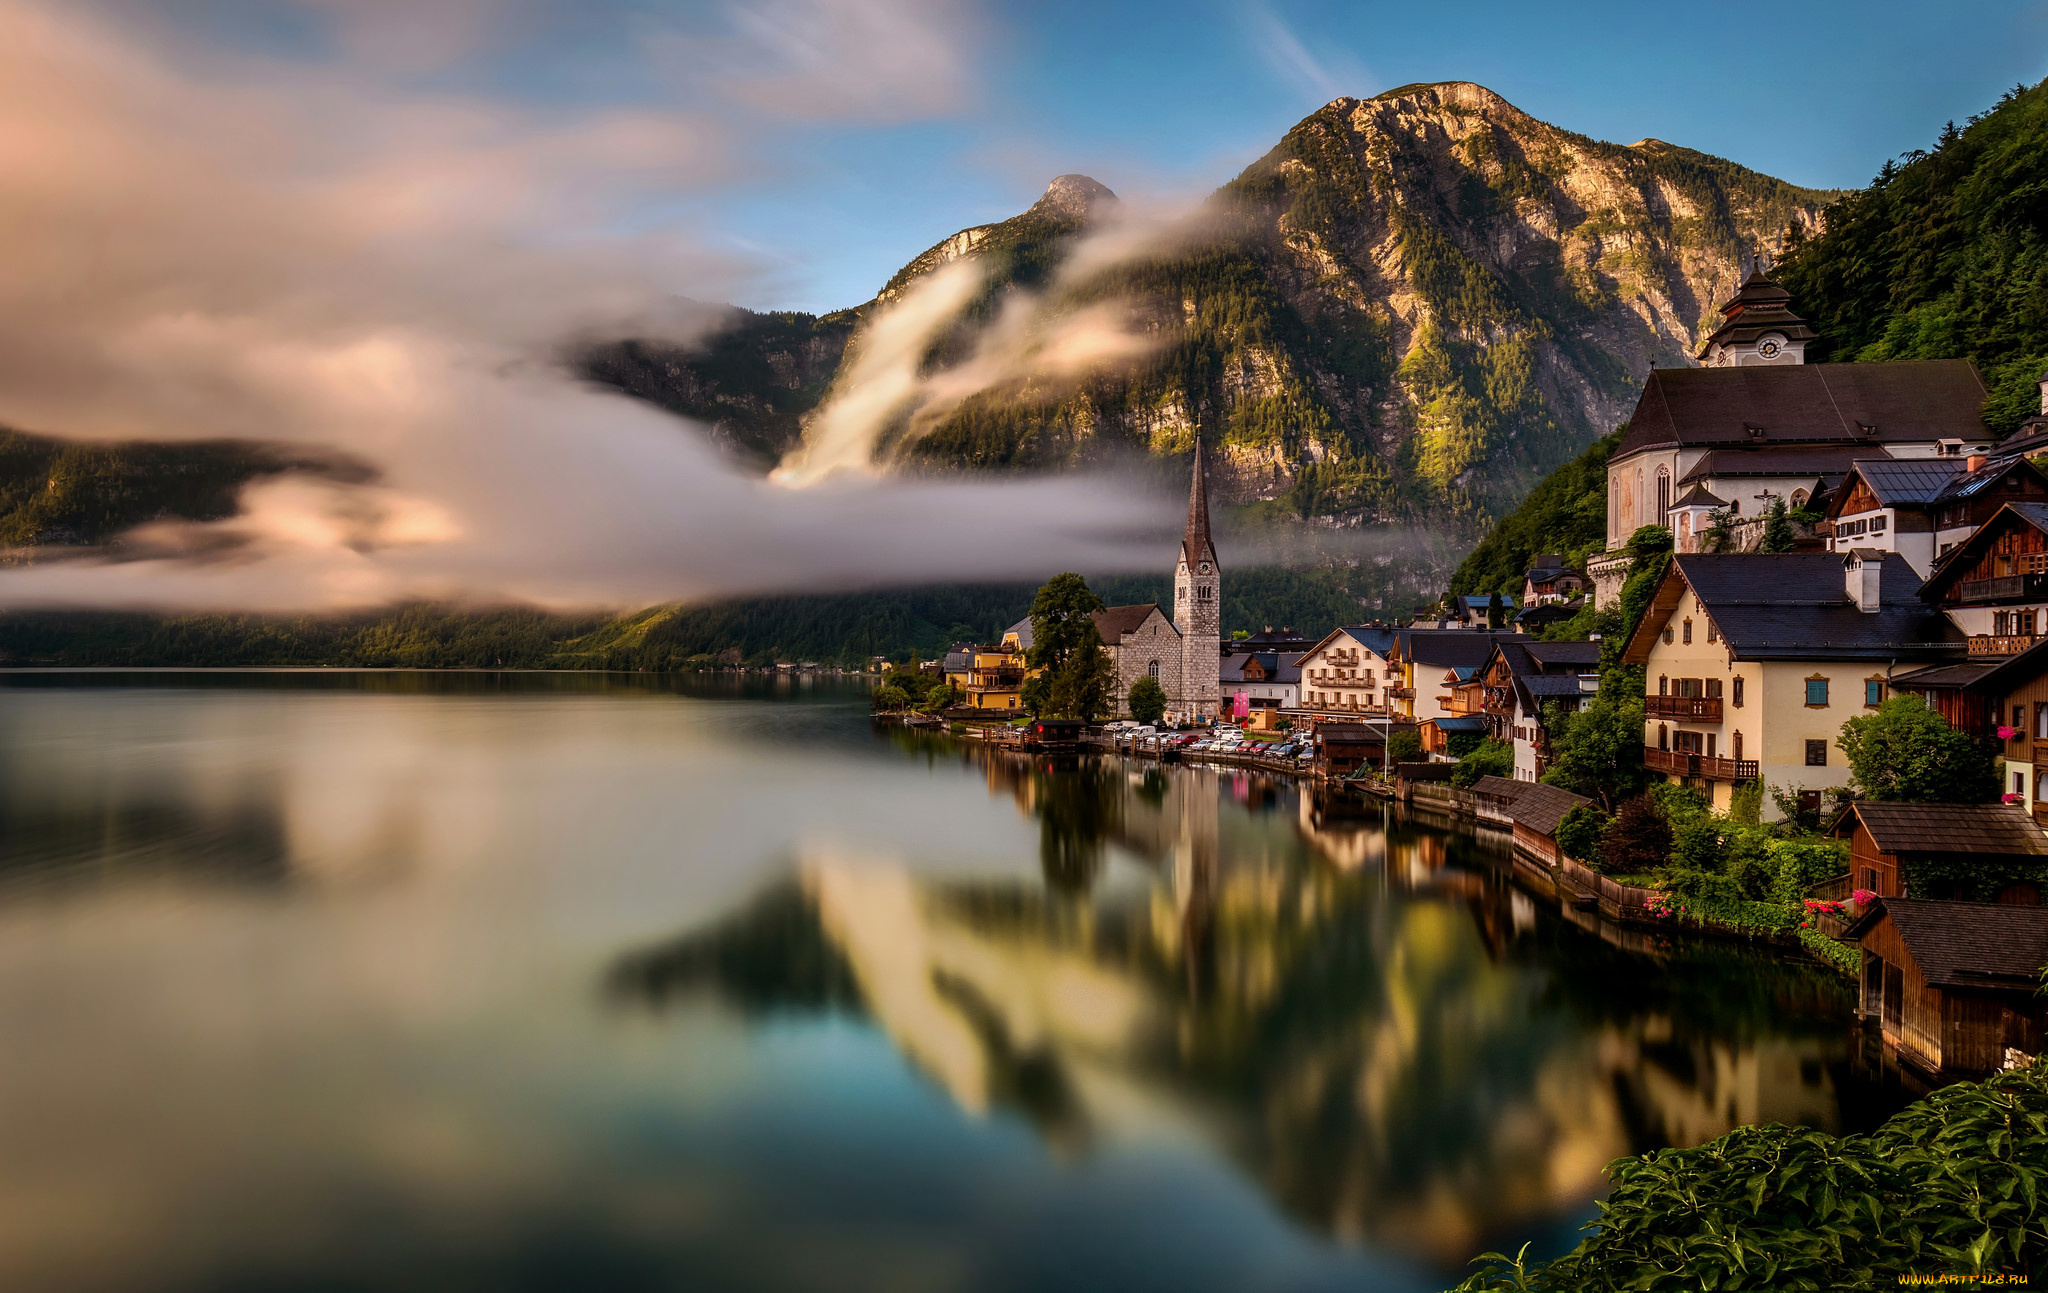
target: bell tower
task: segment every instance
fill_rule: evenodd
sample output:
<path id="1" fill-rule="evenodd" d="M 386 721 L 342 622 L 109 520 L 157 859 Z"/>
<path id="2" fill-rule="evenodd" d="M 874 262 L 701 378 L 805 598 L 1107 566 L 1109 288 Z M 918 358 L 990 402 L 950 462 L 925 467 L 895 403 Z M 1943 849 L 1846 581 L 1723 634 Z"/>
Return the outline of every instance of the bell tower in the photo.
<path id="1" fill-rule="evenodd" d="M 1704 367 L 1803 365 L 1806 346 L 1819 336 L 1812 327 L 1790 310 L 1791 296 L 1783 287 L 1764 276 L 1760 266 L 1753 266 L 1732 298 L 1718 308 L 1723 320 L 1703 343 L 1698 357 Z"/>
<path id="2" fill-rule="evenodd" d="M 1189 714 L 1210 717 L 1220 716 L 1220 568 L 1211 537 L 1204 457 L 1198 436 L 1195 451 L 1186 528 L 1175 572 L 1174 620 L 1182 635 L 1183 682 L 1178 706 Z"/>

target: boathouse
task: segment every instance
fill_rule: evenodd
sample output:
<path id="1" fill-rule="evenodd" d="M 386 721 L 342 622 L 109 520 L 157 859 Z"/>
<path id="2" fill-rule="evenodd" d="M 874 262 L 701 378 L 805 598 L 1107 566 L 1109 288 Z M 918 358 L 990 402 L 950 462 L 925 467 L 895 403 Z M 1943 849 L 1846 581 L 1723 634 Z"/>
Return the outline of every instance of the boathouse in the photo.
<path id="1" fill-rule="evenodd" d="M 1512 822 L 1515 848 L 1555 868 L 1562 856 L 1555 838 L 1556 831 L 1564 816 L 1574 807 L 1592 804 L 1592 800 L 1544 783 L 1524 783 L 1521 793 L 1508 803 L 1505 810 Z"/>
<path id="2" fill-rule="evenodd" d="M 2030 877 L 2048 865 L 2048 838 L 2021 808 L 2002 804 L 1935 804 L 1853 801 L 1830 827 L 1830 835 L 1849 840 L 1852 888 L 1869 890 L 1883 897 L 1939 898 L 1993 896 L 2006 903 L 2039 903 L 2039 894 Z"/>
<path id="3" fill-rule="evenodd" d="M 2048 961 L 2048 907 L 1887 898 L 1874 901 L 1843 934 L 1862 948 L 1861 1011 L 1880 1020 L 1884 1043 L 1912 1067 L 1937 1077 L 1980 1075 L 2001 1068 L 2008 1047 L 2033 1055 L 2041 1050 L 2043 1000 L 2038 994 L 2041 966 Z"/>

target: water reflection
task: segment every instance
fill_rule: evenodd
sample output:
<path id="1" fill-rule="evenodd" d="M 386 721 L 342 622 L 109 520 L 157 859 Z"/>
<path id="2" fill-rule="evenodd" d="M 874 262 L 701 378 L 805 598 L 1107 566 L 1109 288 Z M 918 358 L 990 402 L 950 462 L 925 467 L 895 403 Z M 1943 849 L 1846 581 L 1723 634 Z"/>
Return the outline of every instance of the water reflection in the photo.
<path id="1" fill-rule="evenodd" d="M 1058 1154 L 1079 1155 L 1108 1140 L 1191 1134 L 1232 1158 L 1292 1215 L 1315 1229 L 1454 1266 L 1482 1245 L 1582 1211 L 1612 1157 L 1663 1145 L 1697 1143 L 1742 1122 L 1787 1121 L 1837 1129 L 1868 1114 L 1846 1098 L 1845 989 L 1816 970 L 1719 946 L 1669 945 L 1573 926 L 1511 887 L 1486 844 L 1387 819 L 1377 806 L 1317 797 L 1262 777 L 1091 760 L 1065 765 L 973 750 L 990 788 L 1039 822 L 1043 882 L 925 875 L 899 860 L 811 846 L 790 879 L 718 925 L 624 957 L 610 974 L 614 993 L 659 1007 L 708 992 L 750 1014 L 828 1010 L 863 1012 L 962 1109 L 1020 1114 Z"/>

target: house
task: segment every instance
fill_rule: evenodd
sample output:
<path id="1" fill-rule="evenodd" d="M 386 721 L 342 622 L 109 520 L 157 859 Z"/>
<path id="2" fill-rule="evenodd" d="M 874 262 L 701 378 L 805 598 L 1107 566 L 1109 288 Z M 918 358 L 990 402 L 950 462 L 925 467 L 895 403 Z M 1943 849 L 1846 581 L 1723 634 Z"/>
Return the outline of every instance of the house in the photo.
<path id="1" fill-rule="evenodd" d="M 1548 761 L 1548 737 L 1545 727 L 1545 708 L 1554 704 L 1575 712 L 1598 688 L 1601 645 L 1598 641 L 1546 642 L 1498 641 L 1475 677 L 1491 738 L 1512 743 L 1515 755 L 1514 776 L 1517 781 L 1532 782 L 1541 778 Z"/>
<path id="2" fill-rule="evenodd" d="M 1399 675 L 1399 683 L 1383 688 L 1390 710 L 1419 722 L 1453 715 L 1451 687 L 1460 681 L 1460 669 L 1466 678 L 1484 664 L 1496 641 L 1528 642 L 1526 634 L 1502 631 L 1444 628 L 1409 628 L 1394 631 L 1389 676 Z"/>
<path id="3" fill-rule="evenodd" d="M 1451 749 L 1452 738 L 1471 738 L 1473 743 L 1486 739 L 1489 733 L 1487 721 L 1483 713 L 1442 717 L 1428 720 L 1420 724 L 1419 733 L 1424 750 L 1433 756 L 1455 759 L 1462 752 Z M 1461 746 L 1468 742 L 1460 741 Z"/>
<path id="4" fill-rule="evenodd" d="M 1303 653 L 1297 661 L 1299 704 L 1305 710 L 1318 713 L 1360 713 L 1384 711 L 1387 701 L 1387 687 L 1398 683 L 1399 674 L 1391 662 L 1396 630 L 1375 626 L 1357 625 L 1338 628 Z"/>
<path id="5" fill-rule="evenodd" d="M 1584 575 L 1566 565 L 1563 556 L 1556 554 L 1539 554 L 1526 572 L 1520 604 L 1528 608 L 1571 600 L 1576 595 L 1582 595 L 1588 585 Z"/>
<path id="6" fill-rule="evenodd" d="M 962 704 L 978 711 L 1021 711 L 1021 693 L 1027 673 L 1023 651 L 1005 641 L 994 645 L 973 646 L 948 652 L 946 665 L 948 682 L 965 694 Z M 956 660 L 963 655 L 966 668 L 956 670 Z"/>
<path id="7" fill-rule="evenodd" d="M 2028 649 L 2048 633 L 2048 502 L 2005 503 L 1979 528 L 1942 559 L 1927 580 L 1920 596 L 1943 610 L 1967 636 L 1970 656 L 2011 656 Z"/>
<path id="8" fill-rule="evenodd" d="M 1962 864 L 1984 874 L 2016 877 L 1999 901 L 2039 901 L 2032 883 L 2021 878 L 2039 869 L 2048 857 L 2048 837 L 2021 808 L 2000 804 L 1941 804 L 1895 803 L 1858 800 L 1849 804 L 1830 827 L 1829 834 L 1849 841 L 1852 886 L 1886 897 L 1950 898 L 1939 878 Z"/>
<path id="9" fill-rule="evenodd" d="M 1315 775 L 1326 778 L 1340 778 L 1352 775 L 1363 767 L 1376 769 L 1385 762 L 1387 740 L 1394 732 L 1413 729 L 1413 725 L 1394 721 L 1368 724 L 1326 723 L 1316 727 L 1316 751 L 1313 764 Z"/>
<path id="10" fill-rule="evenodd" d="M 1710 789 L 1715 809 L 1726 811 L 1736 784 L 1761 777 L 1770 785 L 1798 790 L 1816 810 L 1821 790 L 1846 783 L 1849 774 L 1834 743 L 1845 720 L 1882 704 L 1892 672 L 1959 658 L 1964 651 L 1960 632 L 1918 597 L 1922 581 L 1900 554 L 1860 550 L 1846 555 L 1823 551 L 1770 554 L 1677 553 L 1623 654 L 1623 662 L 1646 667 L 1645 762 L 1651 769 Z"/>
<path id="11" fill-rule="evenodd" d="M 1301 672 L 1299 655 L 1276 652 L 1242 652 L 1231 650 L 1223 656 L 1220 665 L 1220 682 L 1223 713 L 1249 719 L 1254 727 L 1268 731 L 1275 726 L 1283 710 L 1299 709 Z M 1244 696 L 1244 713 L 1238 713 L 1236 697 Z"/>
<path id="12" fill-rule="evenodd" d="M 1518 631 L 1534 634 L 1551 628 L 1575 617 L 1586 603 L 1579 602 L 1554 602 L 1525 608 L 1516 617 L 1511 626 Z"/>
<path id="13" fill-rule="evenodd" d="M 1564 817 L 1574 807 L 1592 804 L 1592 800 L 1549 785 L 1533 783 L 1505 805 L 1505 812 L 1512 822 L 1515 847 L 1553 867 L 1563 859 L 1554 834 Z"/>
<path id="14" fill-rule="evenodd" d="M 1773 498 L 1804 505 L 1860 458 L 1930 458 L 1992 444 L 1980 415 L 1986 391 L 1974 367 L 1964 360 L 1821 364 L 1803 362 L 1812 330 L 1792 312 L 1789 293 L 1754 272 L 1722 308 L 1723 322 L 1702 348 L 1702 368 L 1660 368 L 1650 371 L 1621 442 L 1609 459 L 1606 546 L 1610 554 L 1624 547 L 1639 526 L 1672 524 L 1672 505 L 1695 484 L 1739 517 L 1753 517 Z M 1617 593 L 1627 562 L 1624 555 L 1604 557 L 1588 565 L 1601 606 Z"/>
<path id="15" fill-rule="evenodd" d="M 1892 678 L 1891 692 L 1919 696 L 1961 732 L 2002 743 L 2006 764 L 2003 790 L 2028 804 L 2034 820 L 2048 827 L 2048 640 L 2036 639 L 2035 644 L 2014 657 L 1998 658 L 1979 655 L 1965 661 L 1904 672 Z"/>
<path id="16" fill-rule="evenodd" d="M 1968 538 L 2007 502 L 2048 502 L 2048 476 L 2024 457 L 1974 454 L 1966 458 L 1857 460 L 1831 499 L 1826 513 L 1831 551 L 1865 547 L 1898 552 L 1925 578 L 1939 559 Z"/>
<path id="17" fill-rule="evenodd" d="M 1862 948 L 1860 1012 L 1879 1021 L 1885 1046 L 1910 1065 L 1935 1078 L 1986 1074 L 2002 1067 L 2008 1047 L 2033 1055 L 2042 1049 L 2042 1000 L 2038 993 L 2041 966 L 2048 961 L 2048 907 L 1949 902 L 1895 897 L 1873 901 L 1844 932 L 1843 938 Z"/>
<path id="18" fill-rule="evenodd" d="M 1520 609 L 1521 602 L 1516 596 L 1501 594 L 1465 594 L 1451 598 L 1447 613 L 1437 624 L 1442 627 L 1455 627 L 1486 630 L 1506 628 L 1515 618 Z"/>

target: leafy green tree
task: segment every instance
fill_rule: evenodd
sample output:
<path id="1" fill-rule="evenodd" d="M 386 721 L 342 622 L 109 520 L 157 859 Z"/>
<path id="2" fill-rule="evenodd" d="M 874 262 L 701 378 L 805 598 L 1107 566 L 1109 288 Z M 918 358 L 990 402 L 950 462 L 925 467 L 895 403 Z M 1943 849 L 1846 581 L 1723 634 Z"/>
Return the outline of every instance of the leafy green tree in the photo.
<path id="1" fill-rule="evenodd" d="M 2000 787 L 1992 753 L 1963 732 L 1957 731 L 1917 696 L 1903 695 L 1888 699 L 1875 713 L 1846 720 L 1837 743 L 1847 758 L 1855 784 L 1865 797 L 1882 801 L 1977 803 L 1996 798 Z"/>
<path id="2" fill-rule="evenodd" d="M 1654 870 L 1665 866 L 1670 859 L 1673 841 L 1671 824 L 1648 795 L 1638 794 L 1622 801 L 1611 825 L 1603 837 L 1601 855 L 1601 869 L 1610 874 L 1632 874 Z"/>
<path id="3" fill-rule="evenodd" d="M 1581 804 L 1569 809 L 1561 821 L 1554 835 L 1559 847 L 1566 856 L 1583 863 L 1596 863 L 1600 856 L 1601 844 L 1610 822 L 1609 817 L 1593 804 Z"/>
<path id="4" fill-rule="evenodd" d="M 1057 575 L 1038 590 L 1031 607 L 1033 644 L 1026 656 L 1031 668 L 1044 670 L 1045 686 L 1023 699 L 1027 706 L 1036 705 L 1033 713 L 1082 718 L 1090 722 L 1110 712 L 1116 683 L 1114 668 L 1091 616 L 1105 607 L 1080 574 L 1068 572 Z"/>
<path id="5" fill-rule="evenodd" d="M 1020 705 L 1031 717 L 1039 717 L 1046 713 L 1051 702 L 1051 681 L 1045 674 L 1034 674 L 1026 679 L 1020 690 Z"/>
<path id="6" fill-rule="evenodd" d="M 909 704 L 911 699 L 908 693 L 901 687 L 892 683 L 877 689 L 872 698 L 874 708 L 886 710 L 900 710 Z"/>
<path id="7" fill-rule="evenodd" d="M 1513 749 L 1511 743 L 1487 739 L 1460 760 L 1451 777 L 1455 785 L 1468 788 L 1485 776 L 1512 778 L 1514 767 Z"/>
<path id="8" fill-rule="evenodd" d="M 1405 728 L 1392 733 L 1387 743 L 1388 758 L 1392 763 L 1419 762 L 1425 757 L 1420 735 L 1414 730 Z"/>
<path id="9" fill-rule="evenodd" d="M 1775 497 L 1767 510 L 1764 529 L 1758 551 L 1764 553 L 1781 553 L 1793 551 L 1795 543 L 1795 534 L 1784 497 Z"/>
<path id="10" fill-rule="evenodd" d="M 1079 718 L 1092 723 L 1113 712 L 1117 676 L 1112 660 L 1099 643 L 1073 651 L 1065 662 L 1048 675 L 1050 685 L 1046 693 L 1046 712 L 1055 716 Z M 1095 632 L 1091 623 L 1088 631 Z"/>
<path id="11" fill-rule="evenodd" d="M 1140 678 L 1132 685 L 1127 698 L 1127 705 L 1132 717 L 1141 723 L 1157 724 L 1163 716 L 1167 701 L 1163 688 L 1155 679 L 1146 676 Z"/>
<path id="12" fill-rule="evenodd" d="M 1642 695 L 1642 672 L 1638 667 L 1610 670 L 1595 697 L 1576 713 L 1554 701 L 1547 709 L 1545 726 L 1550 738 L 1550 757 L 1543 781 L 1594 799 L 1612 813 L 1620 799 L 1638 791 L 1648 779 L 1643 762 L 1644 705 Z"/>

